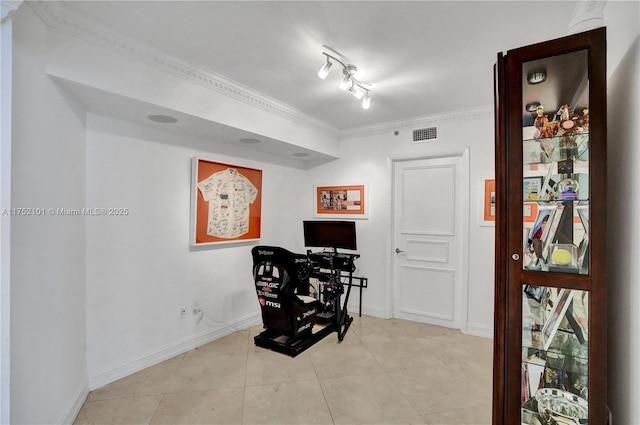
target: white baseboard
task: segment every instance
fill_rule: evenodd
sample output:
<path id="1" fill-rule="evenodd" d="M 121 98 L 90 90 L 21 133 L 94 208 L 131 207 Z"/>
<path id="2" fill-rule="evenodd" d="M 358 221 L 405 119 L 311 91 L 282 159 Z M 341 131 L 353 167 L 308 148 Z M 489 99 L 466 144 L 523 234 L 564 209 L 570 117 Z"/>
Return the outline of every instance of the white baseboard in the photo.
<path id="1" fill-rule="evenodd" d="M 472 323 L 468 323 L 466 331 L 464 333 L 469 335 L 483 337 L 493 339 L 494 335 L 494 331 L 493 327 L 487 326 L 482 324 Z"/>
<path id="2" fill-rule="evenodd" d="M 381 309 L 374 307 L 363 305 L 362 308 L 362 315 L 372 316 L 372 317 L 384 319 L 389 319 L 390 317 L 385 313 L 384 309 Z M 353 315 L 358 315 L 359 311 L 359 307 L 357 305 L 353 306 L 350 305 L 348 309 Z"/>
<path id="3" fill-rule="evenodd" d="M 88 388 L 93 390 L 125 377 L 149 367 L 221 338 L 237 331 L 261 324 L 262 320 L 260 313 L 255 313 L 231 323 L 226 324 L 223 327 L 209 330 L 183 338 L 170 345 L 155 351 L 136 359 L 89 377 Z"/>
<path id="4" fill-rule="evenodd" d="M 462 333 L 469 335 L 493 339 L 494 335 L 494 331 L 493 327 L 482 324 L 474 323 L 468 323 L 466 329 L 461 330 Z M 362 306 L 362 314 L 373 317 L 383 319 L 390 319 L 391 317 L 382 309 L 376 307 L 366 306 Z M 359 310 L 357 305 L 349 305 L 348 308 L 349 312 L 353 315 L 358 315 Z"/>
<path id="5" fill-rule="evenodd" d="M 88 396 L 89 392 L 89 388 L 84 382 L 77 392 L 76 396 L 72 400 L 70 406 L 68 407 L 63 419 L 56 423 L 65 424 L 73 424 L 82 407 Z"/>

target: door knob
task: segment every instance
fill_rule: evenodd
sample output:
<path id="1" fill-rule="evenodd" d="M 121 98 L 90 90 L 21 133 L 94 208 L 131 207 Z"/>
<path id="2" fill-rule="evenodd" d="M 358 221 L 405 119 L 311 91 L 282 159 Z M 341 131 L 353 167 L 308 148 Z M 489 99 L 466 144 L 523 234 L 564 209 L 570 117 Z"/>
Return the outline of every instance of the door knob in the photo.
<path id="1" fill-rule="evenodd" d="M 515 252 L 512 256 L 512 259 L 516 261 L 519 260 L 520 257 L 519 254 L 515 254 Z"/>
<path id="2" fill-rule="evenodd" d="M 395 251 L 398 255 L 399 254 L 405 251 L 398 249 L 400 248 L 396 248 Z"/>

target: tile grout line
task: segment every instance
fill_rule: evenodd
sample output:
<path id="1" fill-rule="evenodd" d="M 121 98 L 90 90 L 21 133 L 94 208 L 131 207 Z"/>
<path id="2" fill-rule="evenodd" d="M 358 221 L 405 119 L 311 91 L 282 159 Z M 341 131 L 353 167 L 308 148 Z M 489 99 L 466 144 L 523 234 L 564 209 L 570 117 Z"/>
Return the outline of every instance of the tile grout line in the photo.
<path id="1" fill-rule="evenodd" d="M 252 340 L 251 335 L 251 326 L 247 330 L 247 341 L 246 352 L 245 369 L 243 390 L 242 405 L 241 413 L 240 424 L 245 424 L 245 409 L 247 393 L 246 389 L 247 389 L 248 365 L 249 357 L 249 353 L 251 349 L 251 344 Z"/>
<path id="2" fill-rule="evenodd" d="M 173 383 L 173 380 L 178 372 L 181 368 L 184 362 L 187 353 L 181 354 L 180 363 L 175 369 L 172 374 L 171 378 L 170 378 L 168 383 L 156 408 L 151 416 L 150 421 L 147 423 L 150 424 L 155 419 L 160 407 L 162 403 L 165 399 L 170 390 Z"/>

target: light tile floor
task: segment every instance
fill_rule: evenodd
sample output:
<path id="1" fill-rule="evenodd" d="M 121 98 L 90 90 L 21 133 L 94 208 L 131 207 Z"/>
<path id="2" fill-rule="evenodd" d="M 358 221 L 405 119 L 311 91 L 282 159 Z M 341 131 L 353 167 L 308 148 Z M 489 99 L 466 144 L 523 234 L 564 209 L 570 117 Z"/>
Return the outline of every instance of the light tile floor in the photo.
<path id="1" fill-rule="evenodd" d="M 357 316 L 341 344 L 334 332 L 295 358 L 254 346 L 253 339 L 262 329 L 257 327 L 237 332 L 91 392 L 76 419 L 75 425 L 96 424 L 272 424 L 418 424 L 485 425 L 491 422 L 492 363 L 492 340 L 464 335 L 455 330 L 400 320 Z"/>

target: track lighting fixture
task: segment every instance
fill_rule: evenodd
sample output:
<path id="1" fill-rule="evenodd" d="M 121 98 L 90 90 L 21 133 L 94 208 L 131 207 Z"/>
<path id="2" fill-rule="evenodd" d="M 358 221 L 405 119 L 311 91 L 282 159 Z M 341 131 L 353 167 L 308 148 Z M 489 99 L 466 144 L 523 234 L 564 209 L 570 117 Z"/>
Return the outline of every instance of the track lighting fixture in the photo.
<path id="1" fill-rule="evenodd" d="M 326 58 L 326 61 L 318 72 L 318 77 L 324 80 L 330 72 L 332 67 L 332 60 L 342 65 L 343 76 L 338 86 L 340 90 L 348 91 L 358 99 L 362 99 L 362 107 L 365 109 L 369 109 L 371 100 L 370 95 L 370 90 L 362 83 L 353 77 L 357 72 L 357 67 L 353 65 L 344 63 L 333 56 L 323 52 Z"/>

